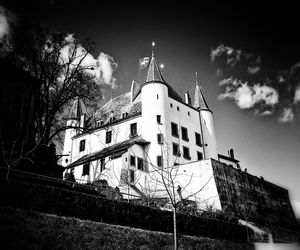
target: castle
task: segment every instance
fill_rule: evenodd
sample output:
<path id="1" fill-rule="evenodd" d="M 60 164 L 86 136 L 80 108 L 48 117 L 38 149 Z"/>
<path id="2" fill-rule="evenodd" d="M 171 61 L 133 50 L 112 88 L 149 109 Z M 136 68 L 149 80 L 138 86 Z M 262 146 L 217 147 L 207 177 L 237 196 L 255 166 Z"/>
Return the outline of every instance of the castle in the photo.
<path id="1" fill-rule="evenodd" d="M 132 81 L 130 92 L 126 93 L 111 99 L 101 108 L 93 114 L 94 122 L 92 129 L 84 130 L 87 125 L 86 110 L 83 103 L 80 99 L 75 100 L 67 122 L 68 126 L 79 127 L 67 129 L 65 135 L 63 165 L 67 172 L 72 172 L 78 182 L 85 183 L 100 180 L 106 180 L 111 187 L 118 187 L 122 193 L 135 196 L 140 196 L 152 192 L 154 197 L 161 197 L 166 196 L 166 180 L 173 185 L 174 195 L 179 195 L 174 189 L 181 188 L 179 196 L 195 201 L 199 208 L 210 206 L 216 209 L 228 209 L 242 217 L 249 207 L 253 210 L 250 217 L 255 221 L 259 221 L 258 214 L 260 208 L 266 207 L 266 214 L 274 220 L 281 219 L 269 211 L 283 211 L 286 220 L 294 221 L 295 217 L 289 201 L 288 191 L 262 179 L 241 171 L 238 160 L 234 158 L 233 150 L 226 156 L 218 153 L 217 143 L 213 120 L 213 114 L 208 105 L 196 78 L 196 82 L 193 105 L 189 93 L 186 91 L 184 101 L 180 96 L 163 77 L 152 49 L 152 56 L 147 65 L 147 74 L 144 82 Z"/>

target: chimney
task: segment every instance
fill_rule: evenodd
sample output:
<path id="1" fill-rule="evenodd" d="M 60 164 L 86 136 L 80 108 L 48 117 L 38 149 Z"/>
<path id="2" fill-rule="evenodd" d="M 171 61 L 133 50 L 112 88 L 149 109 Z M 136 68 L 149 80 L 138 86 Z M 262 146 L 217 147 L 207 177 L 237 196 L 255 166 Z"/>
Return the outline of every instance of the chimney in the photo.
<path id="1" fill-rule="evenodd" d="M 235 150 L 231 149 L 230 148 L 229 153 L 230 158 L 234 159 L 234 151 Z"/>
<path id="2" fill-rule="evenodd" d="M 191 99 L 190 95 L 188 91 L 186 91 L 185 94 L 185 103 L 191 105 Z"/>
<path id="3" fill-rule="evenodd" d="M 84 114 L 80 116 L 80 127 L 81 129 L 85 128 L 86 115 Z"/>

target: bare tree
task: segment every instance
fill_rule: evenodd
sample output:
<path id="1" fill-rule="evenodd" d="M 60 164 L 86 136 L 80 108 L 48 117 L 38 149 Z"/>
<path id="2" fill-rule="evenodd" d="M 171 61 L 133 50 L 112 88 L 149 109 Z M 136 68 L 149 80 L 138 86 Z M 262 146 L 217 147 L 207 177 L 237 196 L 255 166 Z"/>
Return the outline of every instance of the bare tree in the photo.
<path id="1" fill-rule="evenodd" d="M 205 180 L 201 187 L 196 190 L 191 191 L 187 192 L 189 186 L 194 177 L 193 175 L 190 175 L 186 181 L 182 182 L 182 175 L 179 171 L 182 165 L 177 163 L 177 158 L 181 156 L 181 152 L 178 151 L 173 162 L 169 154 L 170 149 L 167 142 L 164 142 L 161 148 L 161 154 L 165 160 L 166 165 L 158 166 L 152 162 L 149 156 L 147 154 L 148 164 L 150 165 L 148 175 L 152 181 L 157 186 L 155 189 L 155 196 L 160 195 L 168 198 L 173 211 L 173 223 L 174 245 L 174 249 L 177 250 L 177 236 L 176 213 L 178 213 L 178 208 L 186 205 L 191 203 L 189 199 L 202 191 L 206 188 L 212 177 L 212 176 Z M 186 194 L 184 198 L 183 196 L 184 190 Z M 149 193 L 152 190 L 149 188 Z"/>
<path id="2" fill-rule="evenodd" d="M 75 98 L 81 98 L 91 108 L 97 107 L 102 97 L 100 86 L 94 70 L 98 65 L 94 65 L 95 61 L 91 60 L 95 45 L 90 40 L 80 41 L 73 35 L 62 33 L 52 33 L 48 30 L 37 26 L 35 27 L 28 23 L 24 22 L 14 31 L 10 40 L 7 44 L 9 52 L 7 58 L 20 69 L 26 71 L 40 82 L 40 86 L 38 87 L 37 102 L 35 109 L 34 123 L 35 143 L 30 149 L 20 150 L 21 145 L 1 149 L 11 153 L 4 153 L 10 156 L 5 159 L 9 166 L 14 166 L 22 158 L 29 158 L 39 145 L 48 145 L 52 142 L 61 138 L 61 132 L 73 126 L 66 126 L 64 120 L 67 114 L 66 111 Z M 19 149 L 17 154 L 10 152 L 15 149 Z M 76 129 L 88 129 L 88 126 L 85 127 Z M 10 155 L 14 155 L 16 159 L 12 159 Z M 3 148 L 8 145 L 2 145 Z"/>

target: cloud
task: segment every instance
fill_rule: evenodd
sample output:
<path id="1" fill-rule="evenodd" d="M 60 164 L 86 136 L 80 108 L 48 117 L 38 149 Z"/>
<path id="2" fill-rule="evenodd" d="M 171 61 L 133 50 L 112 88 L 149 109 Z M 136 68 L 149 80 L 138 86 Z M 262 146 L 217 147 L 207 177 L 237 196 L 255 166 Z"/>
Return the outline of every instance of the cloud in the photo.
<path id="1" fill-rule="evenodd" d="M 261 57 L 250 53 L 221 44 L 216 48 L 211 50 L 211 62 L 217 66 L 216 72 L 220 80 L 219 85 L 224 88 L 222 92 L 218 97 L 219 100 L 230 99 L 234 101 L 239 108 L 244 109 L 254 109 L 254 115 L 267 116 L 277 113 L 279 122 L 291 122 L 295 120 L 295 106 L 300 105 L 300 62 L 295 63 L 290 69 L 284 69 L 272 74 L 262 70 Z"/>
<path id="2" fill-rule="evenodd" d="M 279 97 L 277 91 L 271 87 L 266 85 L 256 84 L 253 86 L 249 86 L 247 82 L 243 82 L 243 81 L 231 78 L 226 78 L 228 79 L 223 79 L 219 84 L 226 87 L 224 92 L 218 96 L 219 100 L 229 99 L 233 99 L 240 109 L 249 109 L 253 107 L 258 105 L 264 108 L 260 113 L 257 109 L 256 113 L 258 113 L 261 115 L 269 115 L 273 112 L 269 109 L 272 109 L 278 103 Z"/>
<path id="3" fill-rule="evenodd" d="M 73 67 L 80 63 L 81 66 L 86 68 L 85 71 L 91 75 L 95 77 L 95 81 L 99 84 L 104 84 L 109 85 L 113 88 L 116 88 L 116 79 L 113 75 L 114 71 L 117 69 L 118 65 L 111 56 L 102 52 L 101 52 L 96 59 L 92 54 L 88 53 L 86 55 L 86 49 L 79 43 L 76 50 L 76 58 L 73 63 Z M 76 39 L 74 38 L 74 34 L 68 34 L 65 38 L 66 44 L 60 51 L 60 58 L 62 63 L 67 62 L 70 55 L 74 50 L 75 48 L 74 42 L 75 44 Z M 51 46 L 48 47 L 51 49 Z"/>
<path id="4" fill-rule="evenodd" d="M 261 57 L 257 56 L 252 53 L 245 52 L 239 49 L 236 49 L 222 44 L 220 45 L 214 49 L 212 49 L 210 54 L 211 62 L 216 62 L 223 69 L 227 67 L 228 68 L 232 69 L 238 66 L 244 67 L 242 66 L 248 65 L 246 68 L 246 72 L 250 75 L 256 74 L 260 72 L 261 66 L 260 68 L 261 62 Z"/>
<path id="5" fill-rule="evenodd" d="M 299 85 L 296 90 L 295 92 L 294 99 L 294 104 L 296 104 L 300 103 L 300 85 Z"/>
<path id="6" fill-rule="evenodd" d="M 285 123 L 292 122 L 294 119 L 294 115 L 293 111 L 291 107 L 287 107 L 289 108 L 284 108 L 278 120 L 281 123 Z"/>
<path id="7" fill-rule="evenodd" d="M 9 34 L 9 25 L 7 16 L 6 11 L 1 5 L 0 8 L 0 41 L 2 40 L 4 36 Z"/>

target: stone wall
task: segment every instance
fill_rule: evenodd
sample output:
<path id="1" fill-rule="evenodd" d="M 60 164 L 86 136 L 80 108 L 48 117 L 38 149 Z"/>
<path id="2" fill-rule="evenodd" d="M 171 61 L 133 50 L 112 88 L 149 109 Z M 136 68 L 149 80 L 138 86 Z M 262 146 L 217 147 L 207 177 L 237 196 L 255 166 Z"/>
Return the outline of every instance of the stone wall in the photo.
<path id="1" fill-rule="evenodd" d="M 290 203 L 288 190 L 269 182 L 243 171 L 237 169 L 220 162 L 212 160 L 214 175 L 221 202 L 222 209 L 233 212 L 240 218 L 249 221 L 255 222 L 258 226 L 272 230 L 272 228 L 279 228 L 287 230 L 295 230 L 296 226 L 296 219 Z"/>

